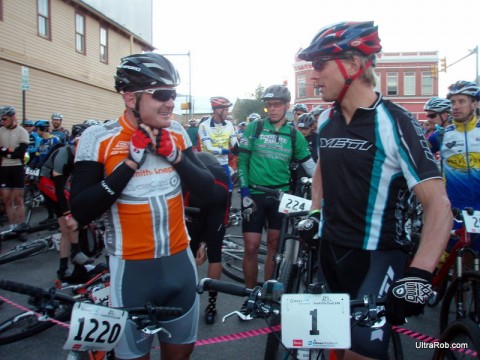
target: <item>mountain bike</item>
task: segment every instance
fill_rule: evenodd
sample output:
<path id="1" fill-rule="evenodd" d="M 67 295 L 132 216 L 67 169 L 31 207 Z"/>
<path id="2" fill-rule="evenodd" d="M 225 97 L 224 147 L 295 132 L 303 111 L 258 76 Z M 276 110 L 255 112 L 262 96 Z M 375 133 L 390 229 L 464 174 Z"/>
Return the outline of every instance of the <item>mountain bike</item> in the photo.
<path id="1" fill-rule="evenodd" d="M 17 245 L 10 250 L 0 255 L 0 264 L 4 264 L 10 262 L 23 258 L 45 252 L 54 249 L 58 251 L 59 247 L 59 238 L 55 235 L 51 235 L 41 238 L 27 241 Z"/>
<path id="2" fill-rule="evenodd" d="M 320 292 L 316 294 L 286 294 L 283 284 L 275 280 L 268 280 L 261 286 L 250 289 L 240 285 L 223 281 L 203 278 L 197 286 L 197 291 L 200 295 L 205 291 L 216 291 L 242 297 L 248 297 L 247 302 L 249 308 L 259 318 L 264 319 L 274 334 L 281 326 L 288 335 L 277 340 L 282 348 L 281 354 L 274 355 L 265 353 L 264 360 L 289 359 L 325 359 L 325 349 L 341 348 L 345 349 L 349 347 L 350 342 L 349 333 L 350 326 L 358 326 L 381 327 L 385 322 L 383 306 L 385 301 L 372 295 L 366 295 L 362 298 L 357 300 L 350 300 L 348 294 L 328 294 Z M 283 324 L 271 325 L 271 316 L 279 316 L 288 312 L 288 325 Z M 395 359 L 404 359 L 399 337 L 398 343 L 394 344 L 393 354 Z M 330 312 L 336 317 L 340 311 L 346 313 L 341 318 L 320 322 L 324 314 Z M 223 317 L 222 322 L 231 316 L 246 317 L 240 311 L 233 311 Z M 288 308 L 291 303 L 308 305 L 301 310 Z M 317 290 L 324 289 L 323 284 L 314 284 Z M 364 308 L 351 314 L 351 308 Z M 292 317 L 297 324 L 292 324 Z M 304 318 L 308 320 L 304 325 L 303 321 Z M 287 320 L 287 315 L 281 318 Z M 331 322 L 335 320 L 335 327 Z M 295 340 L 290 339 L 292 334 Z"/>
<path id="3" fill-rule="evenodd" d="M 459 237 L 457 242 L 450 252 L 438 274 L 434 278 L 434 285 L 436 279 L 442 276 L 447 277 L 449 269 L 453 269 L 450 273 L 453 280 L 446 289 L 443 298 L 440 313 L 440 332 L 442 333 L 453 320 L 467 318 L 480 325 L 480 276 L 479 253 L 471 248 L 470 232 L 480 232 L 480 212 L 470 209 L 466 209 L 461 212 L 461 221 L 465 222 L 463 227 L 455 232 Z M 472 264 L 464 264 L 468 261 L 472 262 Z M 456 218 L 460 217 L 458 214 Z"/>
<path id="4" fill-rule="evenodd" d="M 244 245 L 242 235 L 226 234 L 224 237 L 222 247 L 222 273 L 233 280 L 244 283 L 243 267 Z M 267 248 L 266 241 L 262 239 L 259 249 L 258 258 L 258 272 L 262 277 L 263 266 L 267 252 Z M 257 285 L 261 285 L 263 283 L 257 280 Z"/>
<path id="5" fill-rule="evenodd" d="M 47 311 L 47 316 L 40 320 L 43 316 L 33 315 L 39 319 L 33 321 L 33 325 L 23 322 L 23 326 L 9 335 L 0 337 L 0 344 L 6 344 L 33 335 L 54 325 L 51 319 L 65 321 L 71 317 L 69 336 L 63 349 L 70 350 L 67 359 L 73 359 L 90 358 L 88 352 L 106 351 L 102 357 L 113 358 L 113 355 L 107 356 L 106 352 L 111 351 L 120 337 L 124 330 L 126 321 L 132 321 L 136 324 L 138 329 L 147 334 L 154 334 L 160 331 L 164 331 L 169 334 L 167 330 L 158 326 L 158 321 L 182 315 L 183 309 L 175 307 L 157 307 L 147 303 L 143 307 L 115 308 L 80 301 L 78 297 L 74 297 L 56 292 L 54 288 L 48 290 L 24 284 L 3 280 L 0 284 L 0 288 L 10 291 L 28 295 L 37 300 Z M 0 336 L 6 330 L 0 324 Z M 27 315 L 15 318 L 21 320 L 27 319 Z M 8 324 L 10 328 L 14 324 Z"/>
<path id="6" fill-rule="evenodd" d="M 471 359 L 480 357 L 480 329 L 477 323 L 474 322 L 469 319 L 460 319 L 450 324 L 445 330 L 440 337 L 437 348 L 434 353 L 432 360 L 450 359 Z"/>

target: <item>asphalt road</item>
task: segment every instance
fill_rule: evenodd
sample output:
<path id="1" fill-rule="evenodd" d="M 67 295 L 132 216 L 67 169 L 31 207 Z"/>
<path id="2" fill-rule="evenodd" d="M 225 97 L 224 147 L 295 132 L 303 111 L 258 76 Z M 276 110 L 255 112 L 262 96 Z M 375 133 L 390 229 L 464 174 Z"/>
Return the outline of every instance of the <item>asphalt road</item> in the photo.
<path id="1" fill-rule="evenodd" d="M 254 332 L 245 333 L 251 330 L 265 329 L 267 325 L 262 319 L 244 322 L 234 317 L 228 318 L 224 324 L 221 320 L 223 315 L 239 309 L 244 299 L 219 293 L 217 304 L 218 314 L 216 323 L 212 325 L 205 325 L 202 315 L 200 319 L 198 337 L 200 345 L 196 346 L 191 359 L 195 360 L 206 359 L 213 360 L 236 359 L 262 359 L 266 339 L 266 335 L 255 335 Z M 55 360 L 65 359 L 66 353 L 63 348 L 68 332 L 66 328 L 59 326 L 54 327 L 32 337 L 16 343 L 0 346 L 0 359 L 5 360 L 31 359 L 40 360 Z M 35 256 L 0 265 L 0 278 L 12 280 L 47 288 L 52 286 L 55 279 L 58 262 L 58 253 L 53 250 Z M 423 315 L 410 321 L 404 328 L 429 336 L 438 337 L 438 308 L 427 308 Z M 430 349 L 419 348 L 419 341 L 409 336 L 401 335 L 405 359 L 418 360 L 431 358 L 432 353 Z M 0 290 L 0 295 L 19 304 L 26 305 L 26 296 L 15 294 Z M 0 321 L 19 311 L 9 304 L 5 303 L 0 306 Z M 12 239 L 3 241 L 2 246 L 2 252 L 16 245 L 19 241 Z M 207 303 L 208 294 L 202 294 L 201 299 L 201 316 Z M 207 265 L 205 263 L 199 270 L 199 278 L 205 277 Z M 152 359 L 160 358 L 158 348 L 154 347 L 152 351 Z M 46 215 L 36 213 L 33 221 L 43 219 Z M 240 233 L 240 226 L 227 229 L 233 233 Z M 47 232 L 28 235 L 31 238 L 45 236 Z M 230 280 L 224 276 L 223 280 Z M 238 336 L 234 334 L 243 333 Z M 102 261 L 101 257 L 98 262 Z"/>

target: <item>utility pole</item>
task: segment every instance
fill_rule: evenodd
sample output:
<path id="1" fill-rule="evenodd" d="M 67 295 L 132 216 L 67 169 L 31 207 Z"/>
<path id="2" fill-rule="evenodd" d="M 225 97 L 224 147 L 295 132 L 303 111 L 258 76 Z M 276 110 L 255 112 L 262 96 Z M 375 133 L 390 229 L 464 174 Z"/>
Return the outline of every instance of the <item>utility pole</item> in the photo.
<path id="1" fill-rule="evenodd" d="M 162 54 L 160 55 L 169 56 L 188 56 L 189 62 L 189 92 L 188 101 L 189 119 L 193 118 L 192 117 L 192 100 L 191 73 L 191 53 L 189 49 L 188 53 L 168 54 Z"/>

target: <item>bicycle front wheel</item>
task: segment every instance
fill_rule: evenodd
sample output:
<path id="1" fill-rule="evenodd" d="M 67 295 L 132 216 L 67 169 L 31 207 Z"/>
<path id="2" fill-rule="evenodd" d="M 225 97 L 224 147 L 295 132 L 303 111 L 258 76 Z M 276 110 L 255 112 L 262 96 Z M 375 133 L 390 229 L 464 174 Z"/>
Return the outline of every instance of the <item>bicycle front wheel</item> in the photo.
<path id="1" fill-rule="evenodd" d="M 48 241 L 36 240 L 19 245 L 12 250 L 0 256 L 0 264 L 7 263 L 18 259 L 23 258 L 38 252 L 41 251 L 48 246 Z"/>
<path id="2" fill-rule="evenodd" d="M 480 325 L 480 273 L 473 271 L 466 271 L 461 278 L 456 278 L 447 289 L 442 303 L 440 317 L 440 333 L 443 333 L 449 324 L 456 320 L 467 318 Z"/>
<path id="3" fill-rule="evenodd" d="M 32 311 L 20 313 L 0 323 L 0 345 L 8 344 L 27 338 L 43 331 L 55 325 L 50 319 L 56 319 L 54 320 L 64 321 L 69 319 L 72 309 L 72 305 L 61 303 L 58 308 L 51 312 L 50 317 L 48 318 L 39 317 Z"/>
<path id="4" fill-rule="evenodd" d="M 440 338 L 439 344 L 441 348 L 436 349 L 434 354 L 433 359 L 437 360 L 444 359 L 469 359 L 478 358 L 480 355 L 480 329 L 476 323 L 468 319 L 461 319 L 450 324 L 442 334 Z"/>

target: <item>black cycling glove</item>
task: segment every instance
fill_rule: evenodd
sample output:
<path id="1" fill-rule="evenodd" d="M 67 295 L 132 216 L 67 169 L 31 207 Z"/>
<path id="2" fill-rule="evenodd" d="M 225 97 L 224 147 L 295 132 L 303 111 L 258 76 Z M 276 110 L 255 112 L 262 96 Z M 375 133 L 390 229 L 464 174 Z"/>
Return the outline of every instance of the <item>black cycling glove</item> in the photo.
<path id="1" fill-rule="evenodd" d="M 298 232 L 302 240 L 306 243 L 310 245 L 316 245 L 318 242 L 318 236 L 319 227 L 321 216 L 320 210 L 313 210 L 306 219 L 300 221 L 297 227 Z"/>
<path id="2" fill-rule="evenodd" d="M 392 325 L 401 325 L 405 323 L 405 318 L 411 316 L 416 316 L 422 313 L 424 307 L 429 298 L 433 293 L 431 284 L 433 276 L 429 271 L 411 267 L 406 270 L 404 277 L 394 282 L 389 289 L 386 304 L 386 320 Z"/>

